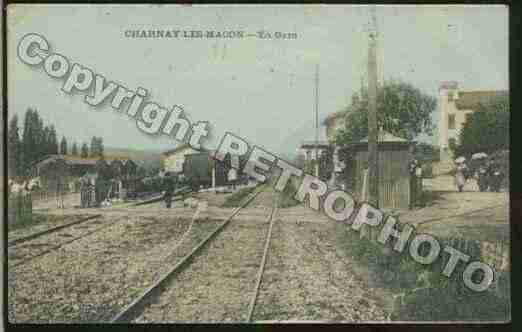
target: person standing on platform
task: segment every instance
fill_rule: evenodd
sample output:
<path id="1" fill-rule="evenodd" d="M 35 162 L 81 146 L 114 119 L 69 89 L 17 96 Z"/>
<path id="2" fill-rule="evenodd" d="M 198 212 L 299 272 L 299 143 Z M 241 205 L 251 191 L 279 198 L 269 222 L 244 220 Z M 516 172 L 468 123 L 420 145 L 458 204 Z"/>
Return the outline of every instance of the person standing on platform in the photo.
<path id="1" fill-rule="evenodd" d="M 235 190 L 236 188 L 237 177 L 237 173 L 236 169 L 232 168 L 229 169 L 227 176 L 229 184 L 232 186 L 232 190 Z"/>
<path id="2" fill-rule="evenodd" d="M 164 192 L 165 190 L 164 198 L 166 206 L 166 208 L 171 208 L 173 195 L 175 191 L 176 187 L 176 178 L 172 173 L 168 172 L 166 172 L 164 176 L 163 184 Z"/>
<path id="3" fill-rule="evenodd" d="M 416 206 L 418 202 L 421 192 L 422 184 L 421 179 L 418 178 L 422 176 L 422 169 L 418 160 L 414 159 L 409 163 L 410 183 L 410 209 Z M 419 182 L 421 183 L 420 188 L 419 187 Z"/>

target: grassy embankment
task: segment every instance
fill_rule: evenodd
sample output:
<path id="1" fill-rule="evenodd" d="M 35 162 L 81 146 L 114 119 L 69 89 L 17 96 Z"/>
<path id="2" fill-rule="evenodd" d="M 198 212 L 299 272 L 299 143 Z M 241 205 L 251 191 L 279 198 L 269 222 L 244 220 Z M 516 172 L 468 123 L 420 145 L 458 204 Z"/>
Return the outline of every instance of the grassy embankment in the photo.
<path id="1" fill-rule="evenodd" d="M 343 244 L 357 262 L 367 267 L 370 274 L 378 286 L 396 295 L 393 311 L 391 315 L 391 320 L 410 321 L 506 321 L 510 319 L 510 287 L 509 272 L 497 273 L 496 278 L 497 282 L 484 292 L 473 292 L 465 286 L 461 276 L 466 264 L 459 263 L 449 279 L 440 273 L 448 261 L 449 254 L 441 253 L 436 262 L 430 265 L 422 265 L 413 260 L 409 254 L 409 244 L 401 254 L 391 250 L 391 244 L 395 243 L 393 239 L 385 246 L 379 243 L 360 238 L 360 233 L 346 228 L 346 239 Z M 471 256 L 470 261 L 481 260 L 479 242 L 466 240 L 461 238 L 451 238 L 443 239 L 439 238 L 442 248 L 447 244 Z M 425 256 L 430 248 L 420 246 L 420 253 Z M 477 282 L 482 279 L 481 271 L 472 276 Z"/>

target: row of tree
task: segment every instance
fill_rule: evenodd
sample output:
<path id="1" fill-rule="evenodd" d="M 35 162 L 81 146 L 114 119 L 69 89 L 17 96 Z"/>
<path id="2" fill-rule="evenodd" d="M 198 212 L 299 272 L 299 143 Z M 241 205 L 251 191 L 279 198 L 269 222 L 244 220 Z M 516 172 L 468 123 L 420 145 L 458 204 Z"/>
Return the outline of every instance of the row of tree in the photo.
<path id="1" fill-rule="evenodd" d="M 83 142 L 80 151 L 76 142 L 74 142 L 69 152 L 67 140 L 63 135 L 60 143 L 58 143 L 57 134 L 54 124 L 46 125 L 36 109 L 29 108 L 24 115 L 23 126 L 23 133 L 20 129 L 17 114 L 13 115 L 9 123 L 8 130 L 8 169 L 11 177 L 27 175 L 32 164 L 37 161 L 48 155 L 55 154 L 63 154 L 79 155 L 85 158 L 89 156 L 94 157 L 98 157 L 103 156 L 104 149 L 102 137 L 92 137 L 91 141 L 90 150 L 88 144 Z"/>

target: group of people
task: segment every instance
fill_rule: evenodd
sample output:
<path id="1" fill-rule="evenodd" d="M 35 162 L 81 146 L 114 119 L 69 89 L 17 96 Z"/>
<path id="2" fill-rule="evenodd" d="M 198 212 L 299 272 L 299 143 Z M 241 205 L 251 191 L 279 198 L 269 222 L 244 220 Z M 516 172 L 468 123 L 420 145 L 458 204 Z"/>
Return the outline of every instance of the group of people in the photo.
<path id="1" fill-rule="evenodd" d="M 37 189 L 41 188 L 40 178 L 36 177 L 25 181 L 19 182 L 14 181 L 16 180 L 10 179 L 8 181 L 8 197 L 12 194 L 17 194 L 24 195 L 28 194 Z"/>
<path id="2" fill-rule="evenodd" d="M 504 179 L 504 175 L 499 164 L 492 160 L 484 158 L 473 162 L 478 165 L 472 168 L 468 166 L 464 158 L 457 158 L 456 162 L 455 177 L 455 184 L 459 192 L 462 192 L 466 183 L 470 178 L 475 177 L 480 191 L 485 191 L 489 190 L 495 192 L 499 192 Z"/>

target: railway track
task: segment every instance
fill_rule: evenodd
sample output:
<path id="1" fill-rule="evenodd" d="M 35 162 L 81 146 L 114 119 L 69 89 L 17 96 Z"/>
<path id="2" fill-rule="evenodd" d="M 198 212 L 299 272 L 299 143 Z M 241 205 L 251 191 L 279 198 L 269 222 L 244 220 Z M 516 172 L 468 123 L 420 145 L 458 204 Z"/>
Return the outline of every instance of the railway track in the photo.
<path id="1" fill-rule="evenodd" d="M 64 246 L 60 249 L 36 259 L 31 262 L 9 270 L 10 314 L 11 321 L 30 323 L 87 323 L 108 321 L 122 308 L 133 300 L 160 275 L 167 259 L 174 263 L 191 250 L 192 246 L 184 245 L 177 248 L 188 228 L 193 225 L 187 217 L 179 217 L 176 211 L 164 211 L 153 214 L 125 216 L 105 216 L 112 225 L 108 228 Z M 185 244 L 197 243 L 222 223 L 224 219 L 207 218 L 208 214 L 202 208 L 203 216 L 195 222 Z M 42 248 L 35 247 L 36 252 Z"/>
<path id="2" fill-rule="evenodd" d="M 269 223 L 270 221 L 268 232 L 266 237 L 262 260 L 259 269 L 255 288 L 253 296 L 248 309 L 247 322 L 251 323 L 256 304 L 263 278 L 263 275 L 265 268 L 271 241 L 272 237 L 272 231 L 275 220 L 274 216 L 278 213 L 277 212 L 279 201 L 279 195 L 274 200 L 274 205 L 272 210 L 269 216 Z"/>
<path id="3" fill-rule="evenodd" d="M 104 215 L 96 214 L 78 220 L 36 232 L 26 236 L 18 238 L 8 242 L 9 258 L 9 267 L 16 267 L 27 263 L 36 258 L 57 250 L 64 246 L 111 226 L 113 223 L 107 223 L 99 227 L 90 228 L 90 224 L 95 225 L 101 223 L 96 220 Z M 160 196 L 140 202 L 134 202 L 131 206 L 140 206 L 160 201 L 164 198 Z M 51 241 L 40 241 L 45 235 L 56 235 L 60 238 L 65 237 L 69 239 L 63 242 L 51 237 Z M 180 200 L 183 194 L 187 193 L 186 188 L 182 188 L 176 191 L 176 195 L 173 197 L 173 201 Z"/>
<path id="4" fill-rule="evenodd" d="M 37 258 L 57 250 L 66 245 L 81 239 L 92 234 L 114 225 L 115 223 L 98 220 L 103 215 L 96 215 L 85 219 L 80 222 L 69 223 L 57 229 L 53 229 L 49 232 L 45 231 L 40 234 L 33 234 L 39 236 L 28 236 L 22 241 L 10 246 L 8 250 L 8 256 L 9 268 L 13 268 L 27 263 Z M 41 238 L 45 235 L 49 235 L 49 237 Z M 68 240 L 62 241 L 65 237 Z"/>
<path id="5" fill-rule="evenodd" d="M 72 226 L 84 223 L 90 220 L 95 219 L 101 217 L 101 214 L 95 214 L 97 215 L 92 215 L 72 222 L 61 225 L 47 229 L 42 231 L 36 232 L 27 236 L 18 238 L 14 240 L 8 242 L 8 248 L 18 244 L 33 240 L 42 236 L 56 232 Z"/>
<path id="6" fill-rule="evenodd" d="M 186 255 L 173 266 L 167 269 L 165 273 L 161 276 L 137 298 L 109 321 L 113 323 L 131 322 L 142 314 L 150 304 L 157 300 L 168 289 L 171 282 L 178 275 L 186 270 L 186 268 L 192 265 L 191 263 L 198 260 L 201 256 L 200 255 L 204 248 L 208 248 L 213 240 L 221 233 L 222 233 L 232 220 L 262 192 L 267 188 L 264 186 L 256 190 L 245 199 L 239 207 L 235 209 L 228 218 L 213 231 L 201 241 Z M 274 214 L 275 208 L 271 208 L 268 221 L 271 221 Z M 258 274 L 257 282 L 260 284 L 262 275 L 262 269 Z M 257 295 L 259 285 L 256 285 L 254 292 L 254 299 Z M 265 253 L 263 259 L 265 262 L 267 248 L 265 245 Z M 255 299 L 250 302 L 255 304 Z M 266 243 L 269 243 L 269 237 L 268 239 Z"/>

